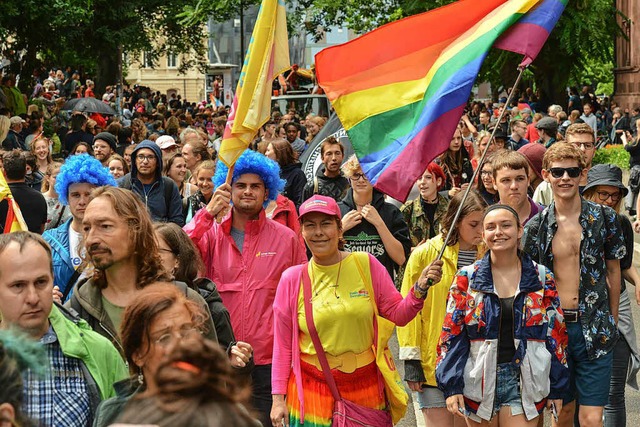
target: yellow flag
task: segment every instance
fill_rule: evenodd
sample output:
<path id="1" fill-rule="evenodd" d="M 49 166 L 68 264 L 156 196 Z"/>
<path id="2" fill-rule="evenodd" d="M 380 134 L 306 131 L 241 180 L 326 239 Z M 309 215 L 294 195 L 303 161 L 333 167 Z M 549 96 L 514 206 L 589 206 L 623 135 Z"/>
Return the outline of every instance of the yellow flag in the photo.
<path id="1" fill-rule="evenodd" d="M 0 224 L 3 228 L 3 234 L 18 231 L 28 231 L 28 228 L 24 220 L 19 207 L 13 198 L 10 189 L 2 172 L 0 172 L 0 201 L 7 199 L 8 206 L 5 224 Z"/>
<path id="2" fill-rule="evenodd" d="M 239 79 L 229 118 L 226 125 L 219 154 L 219 158 L 230 168 L 253 140 L 260 127 L 269 120 L 271 103 L 272 80 L 290 67 L 285 5 L 283 0 L 263 0 L 258 15 Z"/>

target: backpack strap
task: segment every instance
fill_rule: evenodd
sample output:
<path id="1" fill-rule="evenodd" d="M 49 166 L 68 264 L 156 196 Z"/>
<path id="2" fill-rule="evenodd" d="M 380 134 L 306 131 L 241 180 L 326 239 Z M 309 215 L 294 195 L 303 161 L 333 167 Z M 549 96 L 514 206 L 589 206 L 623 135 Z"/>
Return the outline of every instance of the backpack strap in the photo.
<path id="1" fill-rule="evenodd" d="M 313 192 L 314 194 L 318 194 L 319 186 L 318 180 L 317 176 L 314 176 L 313 181 Z"/>

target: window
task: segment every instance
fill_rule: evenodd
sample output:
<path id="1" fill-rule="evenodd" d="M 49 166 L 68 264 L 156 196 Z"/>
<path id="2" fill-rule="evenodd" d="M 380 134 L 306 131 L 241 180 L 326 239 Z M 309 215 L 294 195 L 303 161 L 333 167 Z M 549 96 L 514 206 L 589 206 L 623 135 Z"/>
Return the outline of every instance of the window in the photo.
<path id="1" fill-rule="evenodd" d="M 153 58 L 150 52 L 144 52 L 143 65 L 144 67 L 149 68 L 154 68 L 155 66 L 153 59 Z"/>
<path id="2" fill-rule="evenodd" d="M 167 55 L 167 67 L 170 68 L 177 68 L 178 56 L 176 53 L 172 52 L 168 52 Z"/>

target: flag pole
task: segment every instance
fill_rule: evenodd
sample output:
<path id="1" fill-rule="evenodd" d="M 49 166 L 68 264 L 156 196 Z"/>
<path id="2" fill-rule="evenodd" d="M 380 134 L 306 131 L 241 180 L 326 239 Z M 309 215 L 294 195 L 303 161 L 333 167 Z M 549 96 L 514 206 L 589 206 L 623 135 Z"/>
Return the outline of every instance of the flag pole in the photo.
<path id="1" fill-rule="evenodd" d="M 436 260 L 440 260 L 442 257 L 453 232 L 455 226 L 459 218 L 466 199 L 471 190 L 472 185 L 475 181 L 477 176 L 483 165 L 490 145 L 498 128 L 497 124 L 493 129 L 490 136 L 490 143 L 486 145 L 477 167 L 472 176 L 470 183 L 466 188 L 459 206 L 455 214 L 444 241 L 444 243 L 436 259 Z M 518 67 L 519 73 L 514 84 L 511 93 L 509 93 L 505 105 L 498 117 L 497 121 L 498 125 L 506 112 L 506 107 L 510 104 L 516 89 L 520 81 L 524 71 L 527 68 L 528 64 L 524 65 L 522 64 Z M 432 279 L 428 279 L 427 284 L 428 288 L 434 284 Z"/>

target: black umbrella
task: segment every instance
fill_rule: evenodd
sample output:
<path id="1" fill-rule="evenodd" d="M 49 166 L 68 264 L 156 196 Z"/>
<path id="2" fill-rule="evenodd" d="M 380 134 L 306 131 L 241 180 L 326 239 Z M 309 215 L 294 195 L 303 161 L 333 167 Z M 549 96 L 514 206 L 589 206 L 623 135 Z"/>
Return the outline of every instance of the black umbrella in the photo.
<path id="1" fill-rule="evenodd" d="M 77 111 L 82 112 L 93 113 L 97 113 L 107 115 L 116 115 L 116 112 L 106 103 L 102 101 L 92 97 L 88 97 L 84 98 L 78 98 L 72 99 L 68 101 L 63 105 L 62 110 Z"/>

